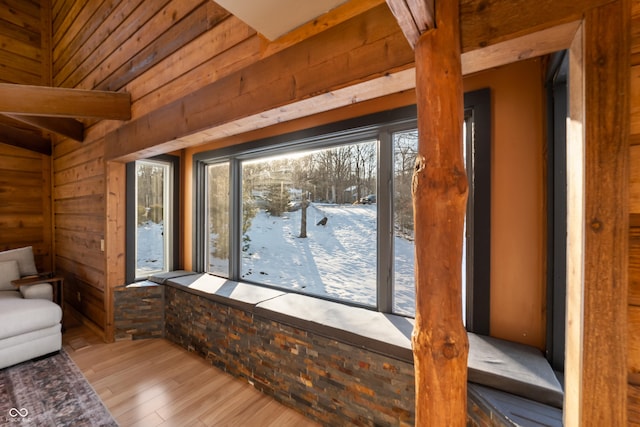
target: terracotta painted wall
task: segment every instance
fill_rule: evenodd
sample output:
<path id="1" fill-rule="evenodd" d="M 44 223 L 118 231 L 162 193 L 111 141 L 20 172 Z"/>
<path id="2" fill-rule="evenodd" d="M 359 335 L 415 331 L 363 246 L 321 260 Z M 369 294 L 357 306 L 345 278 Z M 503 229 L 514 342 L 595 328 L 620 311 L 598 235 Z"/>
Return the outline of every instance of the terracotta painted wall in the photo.
<path id="1" fill-rule="evenodd" d="M 464 90 L 469 91 L 486 87 L 491 87 L 493 108 L 492 161 L 492 196 L 491 327 L 491 335 L 544 348 L 545 342 L 545 241 L 545 133 L 544 120 L 543 73 L 540 59 L 534 59 L 465 77 Z"/>

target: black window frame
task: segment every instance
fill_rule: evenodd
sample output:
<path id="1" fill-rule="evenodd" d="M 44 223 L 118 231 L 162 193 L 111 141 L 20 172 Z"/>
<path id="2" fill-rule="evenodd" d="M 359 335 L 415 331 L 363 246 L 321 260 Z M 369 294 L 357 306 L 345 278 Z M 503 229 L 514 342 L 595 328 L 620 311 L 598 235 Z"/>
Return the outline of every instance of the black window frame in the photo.
<path id="1" fill-rule="evenodd" d="M 126 283 L 129 284 L 145 280 L 147 277 L 136 277 L 136 210 L 137 206 L 136 195 L 136 160 L 126 164 L 126 224 L 125 275 Z M 176 156 L 164 154 L 145 159 L 139 159 L 143 161 L 147 160 L 164 162 L 170 164 L 172 169 L 172 182 L 169 183 L 172 196 L 171 229 L 172 236 L 170 236 L 171 248 L 171 252 L 168 265 L 166 271 L 174 270 L 180 267 L 180 211 L 179 207 L 180 195 L 180 158 Z"/>
<path id="2" fill-rule="evenodd" d="M 467 127 L 467 138 L 474 142 L 466 146 L 467 165 L 466 166 L 469 185 L 469 195 L 467 208 L 466 263 L 466 326 L 468 331 L 483 335 L 490 335 L 491 263 L 491 167 L 492 124 L 491 91 L 489 87 L 464 93 L 465 123 L 474 125 Z"/>
<path id="3" fill-rule="evenodd" d="M 197 272 L 206 273 L 206 192 L 204 183 L 207 176 L 206 165 L 229 161 L 232 168 L 235 162 L 263 155 L 274 155 L 303 148 L 328 147 L 362 140 L 373 136 L 379 140 L 378 159 L 378 228 L 378 249 L 377 256 L 388 259 L 387 263 L 378 262 L 377 306 L 373 307 L 342 300 L 332 300 L 343 304 L 363 307 L 386 313 L 393 313 L 393 215 L 391 195 L 391 180 L 393 168 L 393 147 L 391 135 L 395 132 L 417 128 L 417 107 L 412 105 L 278 136 L 257 140 L 234 146 L 198 153 L 193 156 L 193 269 Z M 478 147 L 473 154 L 476 163 L 484 164 L 475 168 L 475 180 L 489 180 L 473 187 L 481 190 L 481 197 L 490 197 L 491 102 L 489 89 L 465 93 L 465 105 L 476 123 L 475 129 L 481 128 L 474 140 Z M 483 271 L 486 279 L 471 282 L 478 288 L 467 297 L 467 319 L 473 319 L 467 330 L 488 335 L 489 303 L 489 277 L 490 241 L 484 245 L 478 243 L 474 252 L 482 254 L 473 258 L 476 264 L 471 271 Z M 482 212 L 482 219 L 474 229 L 476 233 L 481 231 L 481 236 L 490 236 L 490 200 L 478 204 L 473 213 Z M 241 201 L 238 192 L 230 191 L 230 216 L 231 232 L 240 235 L 237 217 Z M 239 281 L 239 260 L 230 260 L 228 280 Z M 232 188 L 239 185 L 240 175 L 232 170 L 229 181 Z M 239 251 L 239 238 L 231 239 L 230 250 L 233 254 Z M 255 283 L 259 286 L 274 287 L 263 283 Z M 301 293 L 305 295 L 322 298 L 317 295 Z M 287 292 L 298 292 L 287 288 Z"/>

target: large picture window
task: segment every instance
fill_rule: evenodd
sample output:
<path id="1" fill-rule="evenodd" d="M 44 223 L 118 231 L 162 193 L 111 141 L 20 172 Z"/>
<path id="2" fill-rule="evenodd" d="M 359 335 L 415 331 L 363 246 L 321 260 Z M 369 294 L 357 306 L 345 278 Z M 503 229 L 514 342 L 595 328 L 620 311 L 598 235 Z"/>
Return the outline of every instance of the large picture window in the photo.
<path id="1" fill-rule="evenodd" d="M 415 106 L 282 136 L 199 154 L 194 157 L 195 206 L 194 269 L 233 280 L 253 283 L 406 316 L 415 315 L 414 248 L 414 232 L 411 184 L 418 143 Z"/>

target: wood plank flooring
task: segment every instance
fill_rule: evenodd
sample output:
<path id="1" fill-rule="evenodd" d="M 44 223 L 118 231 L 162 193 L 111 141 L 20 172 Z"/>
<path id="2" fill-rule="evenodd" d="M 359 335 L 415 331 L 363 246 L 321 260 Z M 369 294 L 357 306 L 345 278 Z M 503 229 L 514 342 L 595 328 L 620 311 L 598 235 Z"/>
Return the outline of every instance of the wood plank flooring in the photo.
<path id="1" fill-rule="evenodd" d="M 63 336 L 63 347 L 82 371 L 121 427 L 136 426 L 146 427 L 157 426 L 246 426 L 301 427 L 318 425 L 297 412 L 282 405 L 270 397 L 263 394 L 245 382 L 221 371 L 199 357 L 164 339 L 125 341 L 106 344 L 86 326 L 74 325 L 66 330 Z"/>

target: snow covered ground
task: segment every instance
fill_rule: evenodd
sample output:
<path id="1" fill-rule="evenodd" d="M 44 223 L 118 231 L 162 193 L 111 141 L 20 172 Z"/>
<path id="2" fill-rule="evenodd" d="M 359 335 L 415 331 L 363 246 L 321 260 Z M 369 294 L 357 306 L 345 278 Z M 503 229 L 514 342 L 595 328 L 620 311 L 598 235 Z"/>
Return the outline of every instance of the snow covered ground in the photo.
<path id="1" fill-rule="evenodd" d="M 247 234 L 250 239 L 248 248 L 242 253 L 241 275 L 243 279 L 301 291 L 315 295 L 354 302 L 372 306 L 376 306 L 376 205 L 347 205 L 313 204 L 307 209 L 307 238 L 300 238 L 301 210 L 285 214 L 281 217 L 273 217 L 261 210 L 253 220 Z M 414 314 L 414 255 L 413 242 L 397 237 L 394 242 L 395 248 L 395 278 L 394 311 L 405 314 Z M 316 225 L 324 216 L 328 219 L 325 226 Z"/>
<path id="2" fill-rule="evenodd" d="M 138 225 L 137 232 L 137 253 L 138 255 L 136 269 L 136 276 L 141 277 L 146 276 L 152 273 L 164 270 L 164 259 L 163 224 L 147 221 Z"/>
<path id="3" fill-rule="evenodd" d="M 313 203 L 307 210 L 307 238 L 300 238 L 301 210 L 286 213 L 279 217 L 273 217 L 261 209 L 255 216 L 246 234 L 250 240 L 242 243 L 246 249 L 242 253 L 241 278 L 247 281 L 266 284 L 334 299 L 349 301 L 371 306 L 376 306 L 376 205 L 338 205 Z M 395 252 L 395 274 L 394 311 L 400 314 L 413 315 L 415 294 L 414 285 L 414 243 L 396 236 L 394 240 Z M 162 244 L 162 224 L 147 222 L 138 227 L 138 275 L 142 276 L 163 269 Z M 220 260 L 210 257 L 210 265 L 220 264 Z M 328 218 L 326 225 L 315 225 L 324 217 Z"/>

